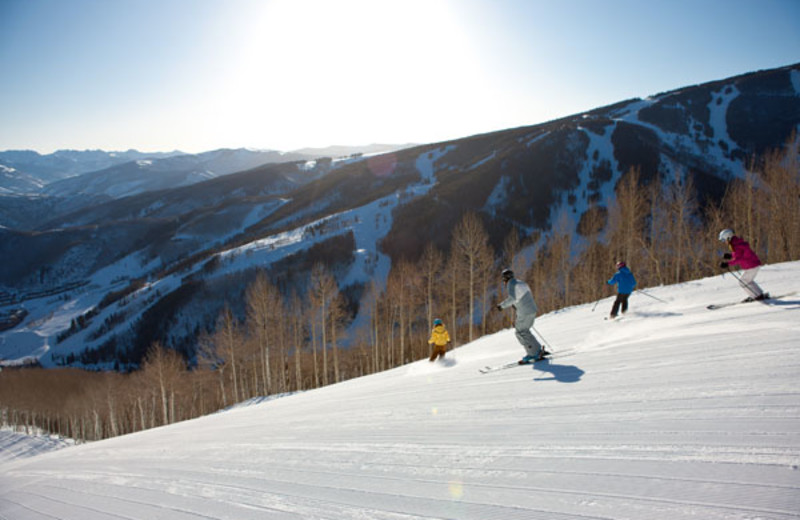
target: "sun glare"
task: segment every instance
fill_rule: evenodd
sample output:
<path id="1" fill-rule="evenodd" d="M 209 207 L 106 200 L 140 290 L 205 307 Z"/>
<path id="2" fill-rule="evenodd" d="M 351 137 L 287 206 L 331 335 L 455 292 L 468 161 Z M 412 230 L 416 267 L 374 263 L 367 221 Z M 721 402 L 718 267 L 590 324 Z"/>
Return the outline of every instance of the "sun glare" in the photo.
<path id="1" fill-rule="evenodd" d="M 230 100 L 229 111 L 236 114 L 241 132 L 258 133 L 279 142 L 281 133 L 302 133 L 307 139 L 306 145 L 338 144 L 319 140 L 338 136 L 339 143 L 363 145 L 362 140 L 398 139 L 423 133 L 410 131 L 408 125 L 429 126 L 438 118 L 447 118 L 452 128 L 453 118 L 459 118 L 468 100 L 460 98 L 459 86 L 468 81 L 473 86 L 481 80 L 479 68 L 474 61 L 469 42 L 449 4 L 444 1 L 405 0 L 396 2 L 349 0 L 335 1 L 268 1 L 253 17 L 242 38 L 242 52 L 226 87 Z M 380 136 L 375 129 L 388 126 L 392 129 Z"/>

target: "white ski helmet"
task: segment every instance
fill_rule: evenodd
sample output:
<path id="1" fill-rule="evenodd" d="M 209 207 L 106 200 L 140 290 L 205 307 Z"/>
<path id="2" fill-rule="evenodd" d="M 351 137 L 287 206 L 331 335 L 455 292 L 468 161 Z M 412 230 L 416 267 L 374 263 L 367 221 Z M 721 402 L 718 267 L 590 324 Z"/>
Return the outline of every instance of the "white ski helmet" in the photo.
<path id="1" fill-rule="evenodd" d="M 731 229 L 727 228 L 722 230 L 719 234 L 719 240 L 722 241 L 726 241 L 733 237 L 735 232 Z"/>

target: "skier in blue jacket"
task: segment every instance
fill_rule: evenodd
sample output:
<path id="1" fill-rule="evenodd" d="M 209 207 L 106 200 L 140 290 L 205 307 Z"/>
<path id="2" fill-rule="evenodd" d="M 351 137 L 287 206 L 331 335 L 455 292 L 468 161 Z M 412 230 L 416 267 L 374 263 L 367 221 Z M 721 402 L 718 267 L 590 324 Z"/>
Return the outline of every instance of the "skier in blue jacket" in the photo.
<path id="1" fill-rule="evenodd" d="M 617 289 L 618 293 L 611 310 L 610 319 L 615 319 L 621 309 L 622 315 L 628 310 L 628 298 L 633 291 L 637 283 L 634 276 L 623 261 L 619 261 L 616 265 L 617 271 L 612 278 L 607 281 L 608 285 L 613 285 L 617 284 Z"/>

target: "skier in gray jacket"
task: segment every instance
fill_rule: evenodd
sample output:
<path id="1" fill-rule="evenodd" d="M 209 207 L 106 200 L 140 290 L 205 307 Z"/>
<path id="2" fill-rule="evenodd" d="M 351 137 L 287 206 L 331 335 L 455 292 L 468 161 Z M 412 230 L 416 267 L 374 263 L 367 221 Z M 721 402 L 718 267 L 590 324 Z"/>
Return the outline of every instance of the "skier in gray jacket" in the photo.
<path id="1" fill-rule="evenodd" d="M 528 364 L 542 359 L 548 354 L 530 330 L 534 323 L 537 311 L 537 307 L 530 289 L 526 283 L 514 277 L 514 272 L 507 268 L 501 273 L 508 290 L 508 297 L 497 306 L 500 311 L 512 306 L 516 312 L 515 326 L 517 339 L 526 350 L 526 354 L 518 363 L 523 364 Z"/>

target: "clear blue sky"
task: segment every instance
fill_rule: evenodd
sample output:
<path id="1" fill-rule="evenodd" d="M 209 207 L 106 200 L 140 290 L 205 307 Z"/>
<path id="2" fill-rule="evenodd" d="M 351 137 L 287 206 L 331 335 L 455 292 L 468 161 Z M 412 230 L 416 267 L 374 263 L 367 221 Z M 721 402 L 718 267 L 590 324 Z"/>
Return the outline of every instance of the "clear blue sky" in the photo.
<path id="1" fill-rule="evenodd" d="M 431 142 L 542 122 L 615 102 L 753 71 L 800 62 L 800 0 L 169 0 L 0 0 L 0 150 L 31 149 L 47 154 L 59 149 L 86 149 L 200 152 L 228 146 L 284 150 L 336 144 Z"/>

